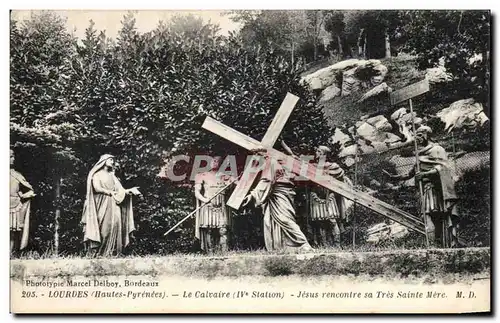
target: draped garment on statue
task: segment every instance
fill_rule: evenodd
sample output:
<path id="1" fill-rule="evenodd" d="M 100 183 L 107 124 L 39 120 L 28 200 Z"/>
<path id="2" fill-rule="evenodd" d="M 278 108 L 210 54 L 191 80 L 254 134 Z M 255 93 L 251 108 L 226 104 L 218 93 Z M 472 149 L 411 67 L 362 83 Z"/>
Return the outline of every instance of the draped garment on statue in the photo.
<path id="1" fill-rule="evenodd" d="M 104 169 L 105 161 L 113 156 L 109 155 L 103 155 L 99 161 L 93 168 L 89 174 L 87 181 L 87 193 L 81 222 L 85 225 L 84 234 L 84 242 L 89 242 L 92 249 L 97 249 L 99 255 L 104 256 L 108 256 L 120 254 L 130 243 L 130 233 L 135 230 L 134 223 L 132 205 L 132 198 L 125 193 L 125 190 L 118 179 L 115 174 Z M 105 194 L 112 191 L 111 195 Z"/>
<path id="2" fill-rule="evenodd" d="M 349 202 L 346 198 L 327 189 L 317 184 L 311 184 L 308 190 L 309 192 L 308 196 L 309 214 L 311 221 L 346 220 L 347 210 Z M 343 181 L 350 186 L 352 186 L 352 182 L 346 177 L 339 178 L 329 171 L 330 167 L 333 163 L 327 163 L 325 167 L 327 174 L 337 180 Z"/>
<path id="3" fill-rule="evenodd" d="M 29 235 L 30 213 L 31 200 L 22 200 L 20 196 L 22 186 L 30 190 L 33 190 L 33 188 L 20 173 L 12 169 L 10 171 L 10 222 L 10 230 L 18 232 L 22 231 L 21 237 L 20 250 L 26 249 L 28 243 Z"/>
<path id="4" fill-rule="evenodd" d="M 209 203 L 196 212 L 195 219 L 195 237 L 200 240 L 202 250 L 207 250 L 209 243 L 207 234 L 209 229 L 214 229 L 227 228 L 231 226 L 231 213 L 230 209 L 226 204 L 226 195 L 224 191 L 222 193 L 213 198 Z M 196 175 L 195 180 L 195 189 L 200 189 L 204 197 L 210 199 L 218 192 L 234 180 L 234 178 L 218 172 L 204 172 Z M 196 199 L 196 208 L 199 208 L 203 203 L 198 199 Z"/>
<path id="5" fill-rule="evenodd" d="M 455 183 L 453 177 L 453 171 L 445 149 L 438 144 L 431 143 L 419 151 L 420 172 L 425 172 L 435 170 L 435 174 L 422 177 L 421 181 L 423 189 L 423 212 L 427 215 L 434 217 L 438 224 L 437 230 L 440 230 L 439 235 L 443 247 L 451 247 L 457 240 L 457 230 L 456 223 L 458 219 L 457 200 L 457 196 L 455 190 Z"/>
<path id="6" fill-rule="evenodd" d="M 280 165 L 274 172 L 272 168 L 263 171 L 260 179 L 257 185 L 250 193 L 255 200 L 255 204 L 262 207 L 264 218 L 264 234 L 265 246 L 268 251 L 279 250 L 307 249 L 311 248 L 306 237 L 296 222 L 295 217 L 294 201 L 295 195 L 295 186 L 286 172 Z"/>

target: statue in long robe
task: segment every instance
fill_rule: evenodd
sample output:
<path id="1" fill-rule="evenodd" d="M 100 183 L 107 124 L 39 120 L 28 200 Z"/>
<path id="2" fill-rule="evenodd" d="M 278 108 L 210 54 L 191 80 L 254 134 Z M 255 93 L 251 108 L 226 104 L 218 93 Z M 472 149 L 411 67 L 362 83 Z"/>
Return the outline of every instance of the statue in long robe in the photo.
<path id="1" fill-rule="evenodd" d="M 130 234 L 135 231 L 134 218 L 132 206 L 132 195 L 138 195 L 142 194 L 135 188 L 125 190 L 114 172 L 114 156 L 105 153 L 99 160 L 88 174 L 86 198 L 81 221 L 84 226 L 84 236 L 83 240 L 86 245 L 88 252 L 92 255 L 107 256 L 120 255 L 130 242 Z"/>
<path id="2" fill-rule="evenodd" d="M 296 213 L 294 204 L 295 194 L 295 185 L 292 179 L 293 174 L 288 173 L 279 163 L 269 162 L 267 163 L 273 167 L 266 167 L 261 173 L 261 177 L 255 188 L 244 198 L 243 205 L 247 204 L 253 199 L 256 206 L 260 206 L 263 212 L 264 234 L 264 240 L 267 251 L 308 251 L 312 249 L 306 237 L 296 222 Z"/>
<path id="3" fill-rule="evenodd" d="M 199 209 L 195 216 L 195 236 L 200 242 L 202 251 L 210 252 L 214 251 L 216 247 L 223 252 L 228 251 L 228 235 L 231 230 L 231 210 L 226 204 L 226 195 L 224 191 L 216 196 L 214 195 L 231 183 L 235 183 L 234 178 L 219 171 L 220 161 L 220 157 L 214 157 L 211 162 L 211 170 L 195 175 L 195 187 L 196 207 L 198 208 L 204 203 L 208 204 Z"/>
<path id="4" fill-rule="evenodd" d="M 10 149 L 10 213 L 9 217 L 10 227 L 10 244 L 11 256 L 14 256 L 27 247 L 29 238 L 30 224 L 30 213 L 31 199 L 35 196 L 33 188 L 27 181 L 22 174 L 14 169 L 14 164 L 15 158 L 14 151 Z"/>
<path id="5" fill-rule="evenodd" d="M 334 246 L 340 245 L 341 239 L 341 234 L 345 232 L 344 223 L 346 220 L 346 210 L 348 202 L 344 197 L 317 184 L 311 183 L 308 188 L 307 205 L 308 203 L 308 214 L 311 224 L 315 244 L 319 246 L 329 245 Z M 353 185 L 352 184 L 338 164 L 330 162 L 325 162 L 324 165 L 318 164 L 321 158 L 325 158 L 327 153 L 331 151 L 325 146 L 319 146 L 316 151 L 316 156 L 314 163 L 318 166 L 322 166 L 327 176 L 339 181 L 343 181 L 349 185 Z"/>
<path id="6" fill-rule="evenodd" d="M 420 182 L 423 188 L 422 205 L 422 211 L 427 227 L 427 236 L 431 245 L 446 248 L 459 246 L 458 232 L 459 214 L 457 208 L 458 197 L 455 191 L 455 184 L 452 167 L 444 148 L 438 144 L 430 141 L 428 135 L 433 131 L 427 126 L 420 126 L 416 132 L 416 139 L 419 146 L 418 154 L 420 171 L 416 173 L 416 165 L 407 175 L 392 175 L 391 178 L 402 179 L 408 179 L 414 176 L 416 185 Z"/>

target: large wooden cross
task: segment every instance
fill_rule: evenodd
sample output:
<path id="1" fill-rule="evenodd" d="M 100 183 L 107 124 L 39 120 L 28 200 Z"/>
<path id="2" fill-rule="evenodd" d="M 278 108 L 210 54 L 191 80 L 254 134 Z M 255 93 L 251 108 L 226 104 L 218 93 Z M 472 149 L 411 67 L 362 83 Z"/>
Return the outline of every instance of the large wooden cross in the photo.
<path id="1" fill-rule="evenodd" d="M 294 162 L 283 165 L 287 170 L 300 175 L 315 183 L 339 194 L 382 215 L 411 229 L 420 233 L 425 234 L 425 227 L 423 222 L 419 219 L 410 214 L 387 203 L 377 199 L 366 193 L 353 188 L 343 182 L 333 179 L 326 181 L 316 175 L 321 171 L 307 161 L 301 160 L 297 158 L 293 158 Z M 245 135 L 225 125 L 208 116 L 201 127 L 247 150 L 253 150 L 261 148 L 266 148 L 271 158 L 281 160 L 287 160 L 292 157 L 272 148 L 274 145 L 286 123 L 299 98 L 288 92 L 271 124 L 261 142 Z M 243 180 L 238 183 L 233 193 L 228 201 L 227 205 L 235 209 L 239 209 L 245 197 L 251 188 L 258 173 L 252 167 L 246 167 L 242 176 Z M 304 169 L 307 170 L 304 175 Z"/>

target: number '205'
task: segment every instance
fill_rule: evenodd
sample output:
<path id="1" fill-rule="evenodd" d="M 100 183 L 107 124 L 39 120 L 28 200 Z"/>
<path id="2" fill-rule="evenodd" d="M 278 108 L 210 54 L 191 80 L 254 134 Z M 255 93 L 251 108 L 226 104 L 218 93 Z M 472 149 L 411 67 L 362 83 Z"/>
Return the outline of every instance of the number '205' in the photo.
<path id="1" fill-rule="evenodd" d="M 22 291 L 22 296 L 20 297 L 25 298 L 31 298 L 36 297 L 35 292 L 33 291 L 28 292 L 26 291 Z"/>

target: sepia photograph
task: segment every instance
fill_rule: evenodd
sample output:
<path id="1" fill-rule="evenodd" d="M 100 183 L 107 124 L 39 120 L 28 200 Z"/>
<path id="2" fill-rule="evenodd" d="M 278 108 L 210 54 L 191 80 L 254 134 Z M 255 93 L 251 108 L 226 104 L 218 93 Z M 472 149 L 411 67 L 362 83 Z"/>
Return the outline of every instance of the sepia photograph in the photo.
<path id="1" fill-rule="evenodd" d="M 10 314 L 63 313 L 182 314 L 388 314 L 491 314 L 492 211 L 491 184 L 491 10 L 481 10 L 367 10 L 314 9 L 294 10 L 10 10 L 9 40 L 10 254 Z"/>

